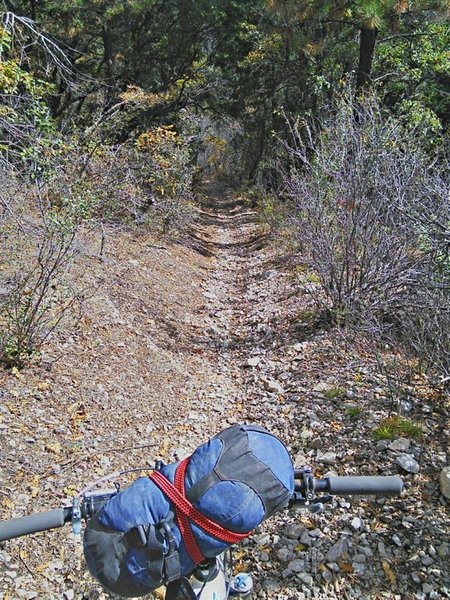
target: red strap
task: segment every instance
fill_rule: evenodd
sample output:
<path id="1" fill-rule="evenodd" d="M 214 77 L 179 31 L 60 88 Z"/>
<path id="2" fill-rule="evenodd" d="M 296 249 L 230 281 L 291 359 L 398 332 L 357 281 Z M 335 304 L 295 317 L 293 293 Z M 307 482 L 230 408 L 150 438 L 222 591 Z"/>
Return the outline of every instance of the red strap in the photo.
<path id="1" fill-rule="evenodd" d="M 184 541 L 189 554 L 193 561 L 198 565 L 204 558 L 204 557 L 198 545 L 188 518 L 176 504 L 176 512 L 179 526 L 183 541 Z M 175 472 L 174 483 L 176 491 L 180 493 L 185 500 L 185 490 L 184 479 L 187 466 L 187 459 L 181 461 Z"/>
<path id="2" fill-rule="evenodd" d="M 240 542 L 252 532 L 241 533 L 237 533 L 227 530 L 208 518 L 195 508 L 185 496 L 184 483 L 184 478 L 189 459 L 189 457 L 180 463 L 175 474 L 175 486 L 157 470 L 153 472 L 150 477 L 167 497 L 172 501 L 175 506 L 178 523 L 183 540 L 192 559 L 197 564 L 203 560 L 203 556 L 196 541 L 190 525 L 189 520 L 193 522 L 207 533 L 223 542 L 231 544 Z"/>

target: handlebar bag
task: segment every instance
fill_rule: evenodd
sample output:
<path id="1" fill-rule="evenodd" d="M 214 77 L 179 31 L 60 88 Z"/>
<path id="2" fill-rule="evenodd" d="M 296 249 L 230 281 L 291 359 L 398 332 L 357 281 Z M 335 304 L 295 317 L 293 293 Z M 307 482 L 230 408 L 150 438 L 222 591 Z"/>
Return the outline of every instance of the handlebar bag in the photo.
<path id="1" fill-rule="evenodd" d="M 103 506 L 89 522 L 85 530 L 84 551 L 90 573 L 109 590 L 124 597 L 144 596 L 156 588 L 190 575 L 198 563 L 218 555 L 231 545 L 249 535 L 262 521 L 287 505 L 294 491 L 294 471 L 289 453 L 281 441 L 264 429 L 255 425 L 233 425 L 212 438 L 183 461 L 165 466 L 148 477 L 141 477 Z"/>

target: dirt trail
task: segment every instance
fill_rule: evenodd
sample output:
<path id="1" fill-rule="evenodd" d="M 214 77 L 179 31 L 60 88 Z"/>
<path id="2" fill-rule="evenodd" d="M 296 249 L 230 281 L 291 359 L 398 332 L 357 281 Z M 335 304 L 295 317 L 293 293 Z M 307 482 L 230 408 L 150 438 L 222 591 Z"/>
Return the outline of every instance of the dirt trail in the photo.
<path id="1" fill-rule="evenodd" d="M 210 187 L 205 194 L 192 244 L 196 249 L 157 240 L 143 233 L 112 230 L 107 232 L 104 263 L 94 260 L 96 240 L 85 240 L 85 254 L 80 271 L 95 292 L 86 299 L 81 320 L 53 337 L 40 358 L 21 371 L 0 372 L 3 401 L 0 405 L 0 499 L 1 517 L 18 516 L 60 504 L 60 499 L 105 474 L 130 467 L 152 465 L 156 457 L 168 461 L 192 451 L 215 432 L 245 417 L 245 392 L 240 366 L 236 364 L 234 332 L 244 317 L 240 296 L 247 263 L 246 253 L 260 235 L 252 213 L 225 191 Z M 59 531 L 11 542 L 0 548 L 0 599 L 105 598 L 86 573 L 68 533 Z"/>
<path id="2" fill-rule="evenodd" d="M 308 295 L 300 295 L 291 276 L 249 206 L 232 192 L 211 184 L 206 187 L 197 223 L 188 244 L 171 244 L 139 231 L 107 230 L 104 263 L 95 258 L 96 240 L 86 240 L 86 254 L 79 269 L 94 292 L 83 305 L 81 318 L 49 342 L 41 358 L 20 372 L 0 372 L 0 519 L 59 505 L 61 498 L 110 472 L 134 466 L 150 466 L 156 457 L 168 462 L 189 453 L 213 434 L 234 422 L 253 421 L 267 427 L 286 443 L 297 465 L 310 464 L 341 474 L 392 474 L 400 471 L 396 461 L 403 448 L 421 465 L 419 475 L 402 473 L 410 493 L 401 499 L 338 501 L 325 515 L 284 514 L 271 519 L 236 553 L 238 565 L 255 574 L 257 600 L 353 599 L 420 600 L 450 597 L 448 571 L 450 522 L 439 490 L 438 477 L 446 458 L 445 442 L 448 407 L 437 398 L 410 397 L 411 416 L 424 427 L 424 438 L 379 445 L 373 437 L 373 428 L 393 410 L 388 383 L 376 370 L 375 356 L 364 340 L 347 340 L 340 331 L 324 328 L 314 320 L 314 308 Z M 0 600 L 32 599 L 97 600 L 109 598 L 89 576 L 69 533 L 58 531 L 0 545 Z"/>

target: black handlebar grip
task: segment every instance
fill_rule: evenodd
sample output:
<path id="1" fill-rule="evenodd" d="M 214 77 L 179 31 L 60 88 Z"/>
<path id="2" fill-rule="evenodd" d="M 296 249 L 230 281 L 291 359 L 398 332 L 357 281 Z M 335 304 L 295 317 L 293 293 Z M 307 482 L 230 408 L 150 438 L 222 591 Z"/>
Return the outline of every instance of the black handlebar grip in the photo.
<path id="1" fill-rule="evenodd" d="M 0 541 L 3 541 L 29 534 L 61 527 L 65 524 L 67 515 L 67 510 L 63 508 L 57 508 L 45 512 L 33 514 L 28 516 L 11 519 L 0 523 Z"/>
<path id="2" fill-rule="evenodd" d="M 349 495 L 400 495 L 403 490 L 403 482 L 401 478 L 397 476 L 339 476 L 335 477 L 324 478 L 328 482 L 327 489 L 331 494 L 344 496 Z"/>

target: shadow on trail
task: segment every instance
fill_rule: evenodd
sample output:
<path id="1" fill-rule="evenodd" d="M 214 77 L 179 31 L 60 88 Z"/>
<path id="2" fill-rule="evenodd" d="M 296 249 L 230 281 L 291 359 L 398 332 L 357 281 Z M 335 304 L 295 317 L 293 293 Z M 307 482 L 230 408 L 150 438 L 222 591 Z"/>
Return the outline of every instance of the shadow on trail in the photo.
<path id="1" fill-rule="evenodd" d="M 267 241 L 267 234 L 262 232 L 258 226 L 256 214 L 249 202 L 228 188 L 218 183 L 208 183 L 203 187 L 199 204 L 199 217 L 197 223 L 191 227 L 189 234 L 192 247 L 204 256 L 214 256 L 221 252 L 227 252 L 232 255 L 239 256 L 247 255 L 260 250 L 264 247 Z M 216 233 L 220 230 L 228 233 L 225 241 Z"/>
<path id="2" fill-rule="evenodd" d="M 203 335 L 193 337 L 192 341 L 196 345 L 215 350 L 231 352 L 237 351 L 241 354 L 251 356 L 255 348 L 271 350 L 275 347 L 282 347 L 291 344 L 299 343 L 312 340 L 330 327 L 328 323 L 319 320 L 312 322 L 307 319 L 303 321 L 300 314 L 298 319 L 285 319 L 274 317 L 265 322 L 243 322 L 239 331 L 226 335 L 206 331 Z"/>
<path id="3" fill-rule="evenodd" d="M 267 241 L 267 234 L 260 234 L 247 240 L 228 242 L 223 242 L 209 241 L 192 231 L 190 233 L 190 237 L 197 245 L 196 249 L 201 253 L 207 256 L 211 256 L 216 254 L 218 250 L 228 250 L 234 254 L 241 255 L 247 253 L 252 253 L 262 249 L 265 245 Z"/>

